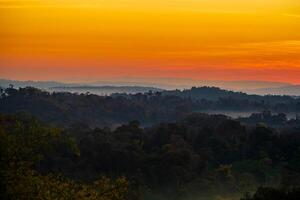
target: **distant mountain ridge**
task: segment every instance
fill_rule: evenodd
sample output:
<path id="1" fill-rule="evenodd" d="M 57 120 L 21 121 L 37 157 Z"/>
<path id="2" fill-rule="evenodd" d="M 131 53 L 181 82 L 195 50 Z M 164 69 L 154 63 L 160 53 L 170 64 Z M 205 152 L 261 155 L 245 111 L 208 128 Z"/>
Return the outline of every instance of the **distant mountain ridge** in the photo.
<path id="1" fill-rule="evenodd" d="M 283 95 L 296 96 L 300 96 L 300 85 L 294 85 L 290 86 L 281 87 L 271 88 L 262 88 L 254 90 L 251 90 L 247 92 L 250 93 L 261 95 L 263 94 L 278 95 Z"/>
<path id="2" fill-rule="evenodd" d="M 149 90 L 156 91 L 183 89 L 189 89 L 194 86 L 201 87 L 216 87 L 237 92 L 243 92 L 248 94 L 267 95 L 269 94 L 274 95 L 281 95 L 300 96 L 300 85 L 293 85 L 288 83 L 278 82 L 256 81 L 220 81 L 184 79 L 168 78 L 160 78 L 156 79 L 152 78 L 144 78 L 146 79 L 138 78 L 127 78 L 123 79 L 119 79 L 105 80 L 93 82 L 77 83 L 67 83 L 55 81 L 20 81 L 16 80 L 0 79 L 0 87 L 8 88 L 10 84 L 17 88 L 30 86 L 33 87 L 50 91 L 61 91 L 65 92 L 67 91 L 83 93 L 89 92 L 100 95 L 105 94 L 129 92 L 130 93 L 148 92 Z M 104 89 L 104 93 L 100 91 Z M 110 93 L 106 91 L 110 89 Z"/>
<path id="3" fill-rule="evenodd" d="M 125 85 L 119 86 L 115 85 L 98 85 L 95 83 L 64 83 L 52 81 L 18 81 L 14 80 L 0 79 L 0 87 L 6 88 L 10 86 L 11 85 L 16 88 L 25 87 L 32 87 L 45 90 L 52 92 L 62 92 L 85 93 L 91 93 L 99 95 L 109 95 L 115 93 L 126 93 L 130 94 L 141 93 L 150 92 L 148 91 L 157 92 L 162 91 L 164 90 L 157 87 L 143 86 L 139 86 L 131 85 L 129 86 Z"/>
<path id="4" fill-rule="evenodd" d="M 183 78 L 148 78 L 126 77 L 121 78 L 116 78 L 105 81 L 101 81 L 93 82 L 97 85 L 109 84 L 110 85 L 139 85 L 157 87 L 170 90 L 179 89 L 186 89 L 190 88 L 194 86 L 200 87 L 204 86 L 217 87 L 228 90 L 243 91 L 252 90 L 262 88 L 270 88 L 290 86 L 290 83 L 282 82 L 261 81 L 245 80 L 226 81 L 222 80 L 202 80 Z"/>
<path id="5" fill-rule="evenodd" d="M 150 91 L 155 92 L 160 92 L 164 90 L 162 89 L 153 87 L 135 86 L 93 86 L 88 85 L 84 86 L 61 86 L 49 88 L 51 90 L 59 92 L 70 92 L 85 93 L 87 92 L 100 95 L 110 95 L 114 93 L 124 93 L 128 94 L 145 93 Z"/>
<path id="6" fill-rule="evenodd" d="M 17 88 L 20 87 L 27 87 L 29 86 L 41 89 L 47 89 L 53 87 L 71 86 L 74 86 L 79 84 L 74 84 L 64 83 L 53 81 L 30 81 L 32 80 L 24 81 L 12 80 L 4 79 L 0 79 L 0 87 L 4 87 L 5 88 L 9 87 L 9 85 L 12 85 Z"/>
<path id="7" fill-rule="evenodd" d="M 192 87 L 191 89 L 179 90 L 168 90 L 163 92 L 164 95 L 170 95 L 177 96 L 183 98 L 190 98 L 193 100 L 200 100 L 204 99 L 212 101 L 216 101 L 220 99 L 231 99 L 247 101 L 269 101 L 275 103 L 279 103 L 291 101 L 293 98 L 293 96 L 283 95 L 266 95 L 248 94 L 243 92 L 239 92 L 221 89 L 217 87 Z"/>

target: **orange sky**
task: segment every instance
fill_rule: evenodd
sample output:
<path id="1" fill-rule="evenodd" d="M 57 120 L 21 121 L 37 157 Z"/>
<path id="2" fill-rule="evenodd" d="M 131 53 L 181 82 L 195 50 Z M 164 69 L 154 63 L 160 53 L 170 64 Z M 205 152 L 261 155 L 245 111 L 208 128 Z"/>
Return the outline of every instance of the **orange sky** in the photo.
<path id="1" fill-rule="evenodd" d="M 291 82 L 300 84 L 300 0 L 141 0 L 8 0 L 0 0 L 0 77 L 14 79 L 57 80 L 71 81 L 78 80 L 99 80 L 111 77 L 173 77 L 215 80 L 259 80 Z"/>

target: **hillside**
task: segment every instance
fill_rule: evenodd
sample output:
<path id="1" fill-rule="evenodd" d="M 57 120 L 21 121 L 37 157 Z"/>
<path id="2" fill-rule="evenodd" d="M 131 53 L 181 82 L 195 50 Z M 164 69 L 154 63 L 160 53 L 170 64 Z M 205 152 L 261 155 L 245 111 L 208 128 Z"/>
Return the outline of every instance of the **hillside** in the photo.
<path id="1" fill-rule="evenodd" d="M 164 91 L 163 94 L 166 95 L 171 95 L 178 96 L 184 98 L 190 98 L 194 100 L 199 100 L 203 99 L 215 101 L 219 100 L 221 98 L 227 99 L 228 98 L 239 100 L 258 101 L 267 101 L 273 104 L 274 103 L 281 103 L 291 101 L 293 101 L 294 97 L 289 96 L 271 95 L 251 95 L 246 93 L 240 92 L 236 92 L 228 90 L 221 89 L 216 87 L 193 87 L 190 89 L 178 90 L 174 90 Z"/>
<path id="2" fill-rule="evenodd" d="M 66 92 L 54 92 L 52 93 L 29 87 L 20 89 L 9 88 L 1 91 L 0 106 L 0 112 L 9 113 L 24 112 L 28 112 L 44 121 L 63 126 L 67 126 L 78 122 L 86 124 L 90 126 L 113 126 L 135 120 L 139 120 L 143 126 L 161 122 L 171 122 L 193 112 L 207 112 L 214 111 L 218 113 L 223 113 L 224 111 L 241 112 L 254 112 L 268 110 L 278 113 L 280 112 L 289 113 L 300 112 L 300 99 L 290 97 L 274 96 L 262 96 L 254 95 L 250 96 L 246 94 L 227 91 L 216 88 L 192 88 L 191 90 L 168 92 L 153 92 L 133 94 L 115 94 L 111 96 L 100 96 L 92 94 L 77 94 Z"/>

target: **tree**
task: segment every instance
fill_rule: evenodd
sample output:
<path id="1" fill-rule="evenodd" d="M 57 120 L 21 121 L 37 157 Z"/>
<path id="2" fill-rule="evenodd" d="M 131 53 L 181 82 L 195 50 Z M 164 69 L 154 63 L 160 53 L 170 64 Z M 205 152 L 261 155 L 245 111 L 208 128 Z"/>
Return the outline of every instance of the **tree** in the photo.
<path id="1" fill-rule="evenodd" d="M 0 174 L 1 180 L 0 199 L 43 199 L 47 200 L 56 199 L 69 200 L 73 199 L 102 200 L 124 200 L 128 198 L 129 190 L 129 185 L 127 179 L 123 177 L 118 178 L 114 181 L 104 176 L 92 184 L 84 184 L 53 174 L 41 175 L 35 166 L 41 161 L 46 153 L 55 145 L 65 145 L 72 149 L 73 152 L 79 156 L 79 152 L 73 140 L 65 135 L 58 129 L 44 126 L 35 119 L 19 119 L 13 116 L 6 116 L 0 115 Z"/>

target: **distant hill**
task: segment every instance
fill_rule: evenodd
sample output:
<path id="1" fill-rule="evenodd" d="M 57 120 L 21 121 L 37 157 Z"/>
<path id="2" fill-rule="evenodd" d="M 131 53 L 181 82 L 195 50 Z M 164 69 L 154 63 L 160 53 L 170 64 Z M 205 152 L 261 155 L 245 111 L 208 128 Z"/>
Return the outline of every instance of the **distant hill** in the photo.
<path id="1" fill-rule="evenodd" d="M 280 95 L 285 95 L 296 96 L 300 96 L 300 85 L 294 85 L 290 86 L 281 87 L 271 88 L 264 88 L 253 90 L 251 90 L 247 93 L 259 94 L 263 94 Z"/>
<path id="2" fill-rule="evenodd" d="M 193 100 L 200 100 L 204 99 L 214 101 L 216 101 L 220 99 L 231 99 L 247 101 L 258 101 L 256 102 L 262 101 L 269 102 L 273 104 L 276 103 L 280 103 L 287 102 L 291 101 L 294 98 L 290 96 L 268 95 L 254 95 L 256 94 L 251 95 L 241 92 L 237 92 L 228 90 L 224 90 L 216 87 L 193 87 L 190 89 L 178 90 L 174 90 L 164 91 L 163 94 L 166 95 L 172 95 L 177 96 L 183 98 L 190 98 Z"/>
<path id="3" fill-rule="evenodd" d="M 100 95 L 109 95 L 115 93 L 125 93 L 130 94 L 143 93 L 151 91 L 155 92 L 162 91 L 164 90 L 156 87 L 146 86 L 128 86 L 124 85 L 120 86 L 108 85 L 97 85 L 97 83 L 65 83 L 53 81 L 20 81 L 4 79 L 0 79 L 0 87 L 6 88 L 10 86 L 11 85 L 16 88 L 25 87 L 32 87 L 45 90 L 52 92 L 61 92 L 84 93 L 90 93 Z M 101 83 L 104 84 L 105 82 Z"/>
<path id="4" fill-rule="evenodd" d="M 47 89 L 53 87 L 71 86 L 71 85 L 75 86 L 77 84 L 72 84 L 64 83 L 53 81 L 30 81 L 32 80 L 24 81 L 12 80 L 4 79 L 0 79 L 0 87 L 4 87 L 5 88 L 9 87 L 9 85 L 13 85 L 15 88 L 24 87 L 28 87 L 28 86 L 37 88 L 42 89 Z"/>
<path id="5" fill-rule="evenodd" d="M 150 91 L 155 92 L 159 92 L 163 91 L 162 89 L 153 87 L 133 86 L 65 86 L 61 87 L 53 87 L 49 89 L 53 91 L 64 92 L 83 93 L 89 92 L 90 93 L 100 95 L 110 95 L 114 93 L 124 93 L 128 94 L 145 93 Z"/>
<path id="6" fill-rule="evenodd" d="M 246 80 L 231 81 L 217 80 L 201 80 L 185 78 L 172 78 L 168 77 L 162 78 L 153 77 L 148 78 L 128 77 L 120 77 L 118 78 L 114 78 L 112 79 L 93 82 L 92 85 L 112 85 L 116 86 L 125 85 L 129 85 L 133 86 L 133 85 L 157 87 L 166 89 L 170 90 L 179 89 L 185 89 L 190 88 L 194 86 L 201 87 L 206 86 L 223 88 L 224 89 L 238 91 L 245 91 L 257 89 L 262 88 L 269 88 L 282 87 L 291 86 L 291 83 L 279 82 L 264 81 Z"/>
<path id="7" fill-rule="evenodd" d="M 300 96 L 300 85 L 292 85 L 288 83 L 278 82 L 256 81 L 223 81 L 217 80 L 213 81 L 207 80 L 180 79 L 176 78 L 148 78 L 140 79 L 134 78 L 120 79 L 105 80 L 94 82 L 68 83 L 53 81 L 20 81 L 16 80 L 0 79 L 0 87 L 8 88 L 10 84 L 16 88 L 29 86 L 50 91 L 56 91 L 84 93 L 89 92 L 94 94 L 103 95 L 103 94 L 108 95 L 112 93 L 141 93 L 150 91 L 148 90 L 157 91 L 170 90 L 172 94 L 176 89 L 185 90 L 194 86 L 201 88 L 210 87 L 212 88 L 217 87 L 226 90 L 238 92 L 240 96 L 245 96 L 245 93 L 250 94 L 267 95 L 267 94 L 276 95 L 281 95 Z M 231 95 L 233 94 L 227 91 L 226 96 Z M 185 96 L 187 91 L 184 91 L 181 95 Z M 212 93 L 218 92 L 217 90 Z M 240 93 L 239 91 L 244 92 L 244 93 Z"/>

